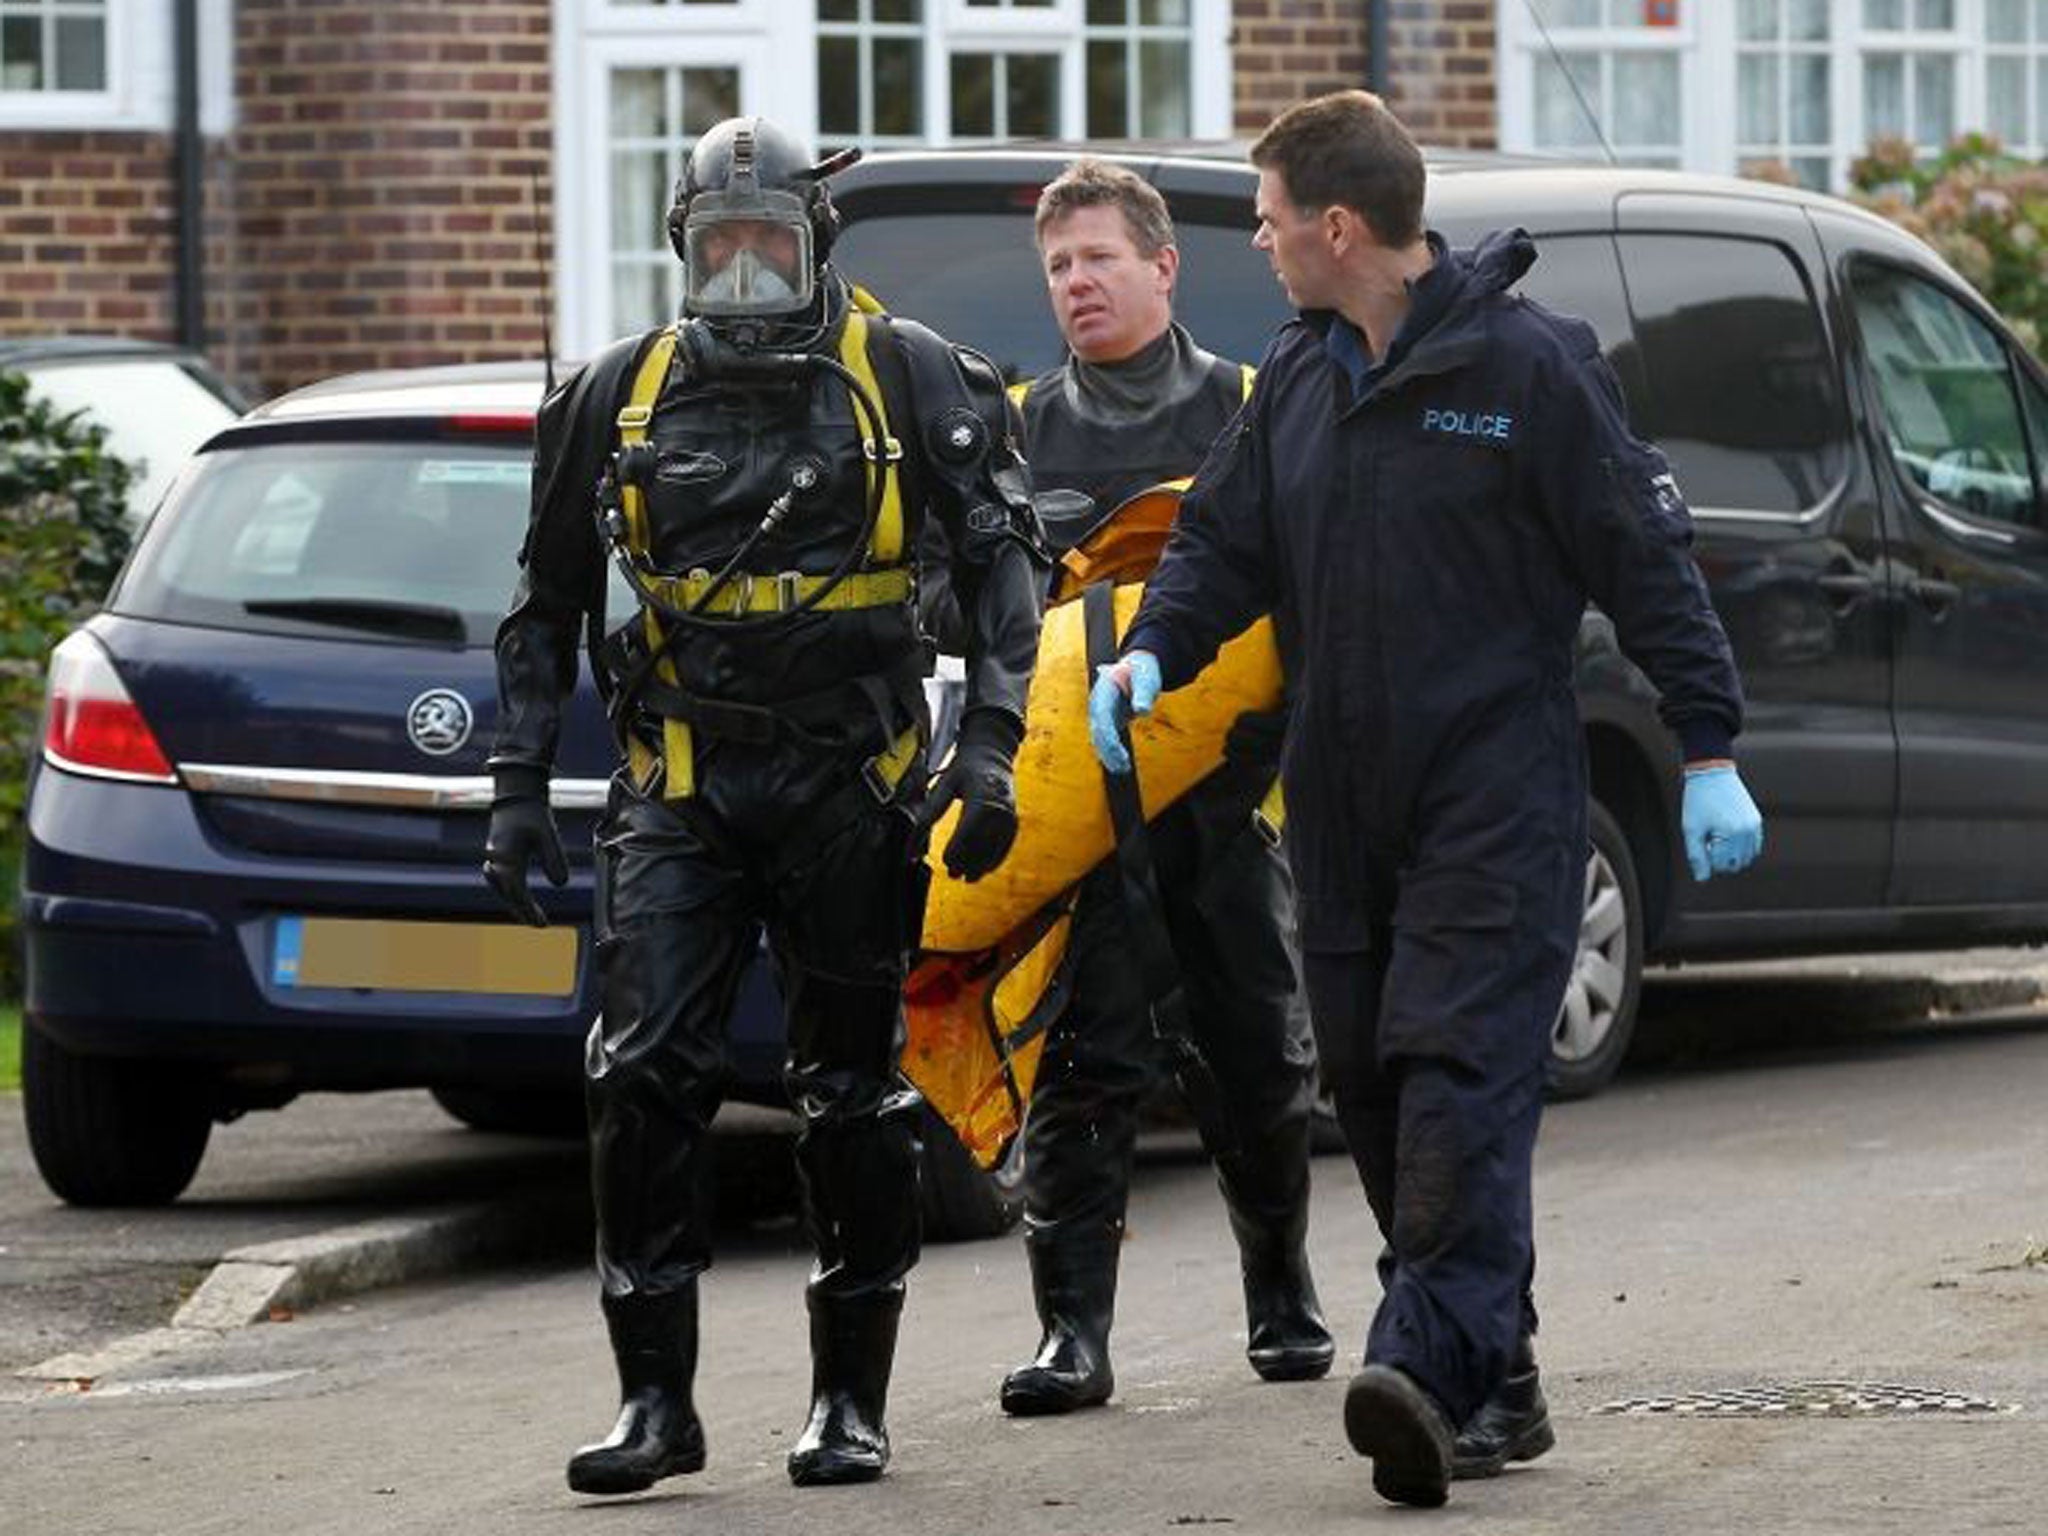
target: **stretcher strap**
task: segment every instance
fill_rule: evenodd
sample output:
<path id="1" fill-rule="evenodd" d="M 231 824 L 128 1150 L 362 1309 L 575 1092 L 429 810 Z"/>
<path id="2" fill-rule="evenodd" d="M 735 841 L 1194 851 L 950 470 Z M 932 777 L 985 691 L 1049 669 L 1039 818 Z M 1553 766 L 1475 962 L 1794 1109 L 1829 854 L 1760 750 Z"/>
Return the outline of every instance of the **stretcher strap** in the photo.
<path id="1" fill-rule="evenodd" d="M 1194 1040 L 1179 963 L 1172 950 L 1150 848 L 1133 753 L 1132 773 L 1102 772 L 1116 840 L 1115 855 L 1134 954 L 1149 1002 L 1152 1024 L 1210 1155 L 1219 1157 L 1235 1149 L 1235 1139 L 1215 1076 Z M 1082 593 L 1087 674 L 1117 658 L 1112 586 L 1101 582 Z"/>

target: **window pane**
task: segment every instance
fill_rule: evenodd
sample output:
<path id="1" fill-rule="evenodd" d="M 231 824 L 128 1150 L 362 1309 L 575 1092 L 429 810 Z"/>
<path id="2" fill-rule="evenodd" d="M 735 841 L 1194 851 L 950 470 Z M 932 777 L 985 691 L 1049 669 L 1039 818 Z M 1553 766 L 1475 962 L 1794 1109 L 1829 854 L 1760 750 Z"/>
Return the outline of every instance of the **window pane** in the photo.
<path id="1" fill-rule="evenodd" d="M 1904 93 L 1904 61 L 1901 55 L 1870 55 L 1865 60 L 1864 83 L 1866 131 L 1870 137 L 1887 136 L 1901 137 L 1907 133 Z"/>
<path id="2" fill-rule="evenodd" d="M 739 84 L 737 71 L 729 68 L 692 68 L 682 70 L 682 125 L 684 133 L 693 137 L 739 113 Z"/>
<path id="3" fill-rule="evenodd" d="M 1183 41 L 1144 40 L 1139 44 L 1141 117 L 1140 136 L 1154 139 L 1184 137 L 1190 133 L 1191 113 L 1189 94 L 1189 48 Z"/>
<path id="4" fill-rule="evenodd" d="M 643 251 L 654 247 L 664 238 L 665 217 L 672 191 L 665 150 L 619 150 L 613 153 L 611 246 L 615 252 Z"/>
<path id="5" fill-rule="evenodd" d="M 1056 55 L 1023 54 L 1010 56 L 1007 61 L 1007 131 L 1008 136 L 1049 138 L 1057 135 L 1059 123 L 1059 60 Z"/>
<path id="6" fill-rule="evenodd" d="M 1129 90 L 1127 75 L 1127 51 L 1124 42 L 1111 40 L 1090 40 L 1086 50 L 1086 131 L 1089 138 L 1121 139 L 1129 136 L 1127 105 Z"/>
<path id="7" fill-rule="evenodd" d="M 622 334 L 647 330 L 665 323 L 671 318 L 666 291 L 666 274 L 659 264 L 615 259 L 613 266 L 613 330 Z"/>
<path id="8" fill-rule="evenodd" d="M 1681 112 L 1678 60 L 1674 53 L 1617 54 L 1613 61 L 1614 91 L 1612 109 L 1615 141 L 1620 144 L 1644 145 L 1676 143 Z"/>
<path id="9" fill-rule="evenodd" d="M 922 42 L 916 38 L 876 38 L 873 42 L 873 131 L 876 135 L 915 136 L 922 132 L 921 75 Z"/>
<path id="10" fill-rule="evenodd" d="M 1902 28 L 1905 18 L 1905 0 L 1864 0 L 1864 25 L 1867 30 L 1898 30 Z"/>
<path id="11" fill-rule="evenodd" d="M 1779 32 L 1781 0 L 1740 0 L 1738 12 L 1738 38 L 1748 41 L 1777 40 Z"/>
<path id="12" fill-rule="evenodd" d="M 1764 242 L 1692 236 L 1629 235 L 1619 241 L 1636 341 L 1648 385 L 1644 411 L 1634 425 L 1664 448 L 1688 497 L 1698 506 L 1788 512 L 1814 507 L 1833 488 L 1844 467 L 1846 433 L 1836 377 L 1821 321 L 1801 275 L 1781 248 Z"/>
<path id="13" fill-rule="evenodd" d="M 1128 22 L 1129 0 L 1087 0 L 1086 21 L 1089 25 L 1119 25 Z"/>
<path id="14" fill-rule="evenodd" d="M 1992 42 L 2023 42 L 2027 40 L 2027 22 L 2026 11 L 2028 0 L 1987 0 L 1987 37 Z"/>
<path id="15" fill-rule="evenodd" d="M 103 90 L 105 86 L 105 20 L 99 16 L 60 16 L 56 23 L 56 85 L 59 90 Z"/>
<path id="16" fill-rule="evenodd" d="M 2030 137 L 2027 104 L 2026 62 L 2022 57 L 1993 57 L 1987 59 L 1987 127 L 2007 145 L 2024 144 Z"/>
<path id="17" fill-rule="evenodd" d="M 1745 143 L 1775 143 L 1780 139 L 1779 102 L 1779 58 L 1773 54 L 1741 55 L 1738 64 L 1738 139 Z"/>
<path id="18" fill-rule="evenodd" d="M 1597 54 L 1561 53 L 1555 56 L 1538 56 L 1535 69 L 1536 115 L 1536 143 L 1543 147 L 1580 148 L 1597 146 L 1598 140 L 1592 128 L 1587 109 L 1598 102 L 1600 95 L 1600 60 Z M 1572 87 L 1574 79 L 1585 98 L 1584 106 Z"/>
<path id="19" fill-rule="evenodd" d="M 921 20 L 921 0 L 872 0 L 873 20 L 881 22 L 915 23 Z"/>
<path id="20" fill-rule="evenodd" d="M 1188 0 L 1139 0 L 1139 22 L 1144 25 L 1152 25 L 1182 27 L 1189 24 L 1189 9 Z"/>
<path id="21" fill-rule="evenodd" d="M 613 139 L 666 139 L 672 132 L 666 110 L 665 70 L 619 69 L 613 72 L 610 108 L 610 131 Z"/>
<path id="22" fill-rule="evenodd" d="M 1799 157 L 1790 162 L 1799 185 L 1810 190 L 1829 191 L 1831 186 L 1831 170 L 1829 161 L 1824 157 Z"/>
<path id="23" fill-rule="evenodd" d="M 1831 59 L 1825 54 L 1803 54 L 1790 57 L 1790 122 L 1788 136 L 1791 142 L 1803 144 L 1826 144 L 1831 138 L 1829 100 Z"/>
<path id="24" fill-rule="evenodd" d="M 1955 23 L 1954 0 L 1916 0 L 1915 23 L 1921 30 L 1952 30 Z"/>
<path id="25" fill-rule="evenodd" d="M 860 120 L 860 41 L 854 36 L 823 35 L 818 42 L 819 123 L 820 133 L 844 137 L 858 137 L 862 131 Z"/>
<path id="26" fill-rule="evenodd" d="M 1788 36 L 1795 41 L 1824 41 L 1831 35 L 1830 0 L 1790 0 Z"/>
<path id="27" fill-rule="evenodd" d="M 817 13 L 819 21 L 857 21 L 859 16 L 859 0 L 819 0 Z"/>
<path id="28" fill-rule="evenodd" d="M 1601 0 L 1553 0 L 1552 4 L 1543 9 L 1552 28 L 1582 27 L 1596 27 L 1602 24 Z"/>
<path id="29" fill-rule="evenodd" d="M 2031 472 L 2007 360 L 1995 336 L 1970 311 L 1929 285 L 1888 269 L 1859 268 L 1851 279 L 1855 310 L 1881 402 L 1892 455 L 1903 472 L 1922 490 L 1968 513 L 2004 521 L 2030 521 L 2034 499 Z"/>
<path id="30" fill-rule="evenodd" d="M 1914 127 L 1916 143 L 1936 146 L 1944 144 L 1956 133 L 1954 110 L 1954 85 L 1955 61 L 1949 56 L 1923 56 L 1914 59 L 1915 100 Z"/>
<path id="31" fill-rule="evenodd" d="M 38 90 L 44 87 L 42 27 L 37 17 L 8 16 L 0 19 L 0 90 Z"/>
<path id="32" fill-rule="evenodd" d="M 995 134 L 994 97 L 995 58 L 990 54 L 955 53 L 950 62 L 951 106 L 950 121 L 952 133 L 957 136 L 991 137 Z"/>

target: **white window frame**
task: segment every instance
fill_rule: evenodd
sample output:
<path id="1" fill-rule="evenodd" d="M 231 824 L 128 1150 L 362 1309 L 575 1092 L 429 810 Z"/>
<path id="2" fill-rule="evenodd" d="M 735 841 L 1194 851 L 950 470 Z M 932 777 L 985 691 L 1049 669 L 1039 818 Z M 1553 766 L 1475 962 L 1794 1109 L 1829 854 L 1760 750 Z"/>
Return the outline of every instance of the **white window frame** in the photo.
<path id="1" fill-rule="evenodd" d="M 1710 129 L 1702 109 L 1704 94 L 1697 84 L 1699 58 L 1705 53 L 1702 34 L 1717 10 L 1733 32 L 1733 0 L 1681 0 L 1678 25 L 1670 27 L 1551 27 L 1549 35 L 1559 54 L 1668 53 L 1676 58 L 1682 103 L 1675 148 L 1680 166 L 1692 166 Z M 1538 62 L 1550 59 L 1550 49 L 1521 0 L 1500 0 L 1496 69 L 1502 149 L 1532 153 L 1549 152 L 1535 143 L 1535 79 Z M 1613 144 L 1612 123 L 1601 121 L 1601 135 Z M 1728 70 L 1732 82 L 1732 50 Z"/>
<path id="2" fill-rule="evenodd" d="M 1964 131 L 1986 127 L 1986 62 L 1994 52 L 2018 52 L 2018 46 L 1989 44 L 1984 0 L 1955 0 L 1954 28 L 1944 32 L 1866 30 L 1861 0 L 1830 0 L 1830 187 L 1845 187 L 1850 166 L 1867 148 L 1863 63 L 1870 54 L 1941 54 L 1955 58 L 1955 125 Z M 1739 167 L 1737 128 L 1737 18 L 1734 0 L 1680 0 L 1680 26 L 1670 29 L 1552 28 L 1552 36 L 1562 52 L 1617 48 L 1649 38 L 1686 36 L 1679 63 L 1683 94 L 1681 163 L 1690 170 L 1734 175 Z M 1538 152 L 1534 140 L 1534 60 L 1547 52 L 1522 0 L 1499 0 L 1496 51 L 1500 143 L 1508 151 Z M 2036 131 L 2048 136 L 2048 103 L 2036 104 Z"/>
<path id="3" fill-rule="evenodd" d="M 739 0 L 733 5 L 623 5 L 610 0 L 558 0 L 552 7 L 554 287 L 558 346 L 563 357 L 589 357 L 612 338 L 609 134 L 609 71 L 615 67 L 739 67 L 741 111 L 766 115 L 810 143 L 818 143 L 816 0 Z M 959 0 L 923 0 L 922 145 L 943 148 L 950 138 L 950 58 L 953 51 L 1056 52 L 1061 56 L 1061 137 L 1085 137 L 1085 12 L 1083 0 L 1066 0 L 1046 9 L 970 8 Z M 1190 0 L 1190 137 L 1199 140 L 1229 140 L 1232 129 L 1231 0 Z M 113 0 L 126 8 L 152 0 Z"/>
<path id="4" fill-rule="evenodd" d="M 943 120 L 931 142 L 965 145 L 1001 142 L 1014 136 L 1007 122 L 1007 98 L 1002 86 L 1006 78 L 1009 59 L 1022 56 L 1050 58 L 1056 62 L 1059 98 L 1055 132 L 1063 136 L 1069 116 L 1068 105 L 1074 90 L 1079 88 L 1073 49 L 1045 43 L 1042 34 L 983 44 L 957 38 L 948 43 L 944 62 Z M 998 88 L 992 106 L 997 130 L 991 135 L 954 134 L 952 127 L 951 62 L 956 55 L 993 55 L 997 61 Z"/>
<path id="5" fill-rule="evenodd" d="M 96 91 L 42 89 L 15 91 L 0 90 L 0 130 L 129 129 L 161 130 L 170 126 L 172 110 L 170 69 L 173 52 L 172 14 L 168 4 L 139 9 L 138 0 L 107 0 L 105 7 L 105 86 Z"/>
<path id="6" fill-rule="evenodd" d="M 1989 64 L 1994 59 L 2016 59 L 2023 64 L 2028 103 L 2027 114 L 2032 136 L 2023 142 L 2005 144 L 2007 152 L 2032 158 L 2048 158 L 2048 31 L 2026 42 L 1994 41 L 1989 37 L 1988 6 L 1984 21 L 1982 54 L 1984 63 L 1982 115 L 1987 119 L 1980 125 L 1989 132 Z M 2029 18 L 2047 21 L 2030 7 Z"/>

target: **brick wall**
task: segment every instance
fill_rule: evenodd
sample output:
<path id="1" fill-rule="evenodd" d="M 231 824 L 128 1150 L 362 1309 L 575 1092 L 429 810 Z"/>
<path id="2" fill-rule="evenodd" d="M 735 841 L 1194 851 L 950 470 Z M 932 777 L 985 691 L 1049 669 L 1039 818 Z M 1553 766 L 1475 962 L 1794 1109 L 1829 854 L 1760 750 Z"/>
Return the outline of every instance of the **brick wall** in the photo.
<path id="1" fill-rule="evenodd" d="M 228 212 L 221 260 L 209 273 L 222 333 L 216 344 L 237 372 L 274 390 L 339 370 L 538 355 L 541 343 L 537 241 L 552 243 L 546 220 L 550 149 L 549 0 L 352 0 L 239 0 L 236 72 L 240 118 L 217 189 Z M 543 227 L 536 234 L 535 184 Z"/>
<path id="2" fill-rule="evenodd" d="M 1424 144 L 1487 149 L 1497 146 L 1494 0 L 1392 0 L 1389 23 L 1389 103 Z M 1307 97 L 1367 83 L 1370 65 L 1366 0 L 1233 0 L 1234 126 L 1240 135 L 1255 136 L 1278 112 Z"/>
<path id="3" fill-rule="evenodd" d="M 115 332 L 166 341 L 175 336 L 174 260 L 176 239 L 173 146 L 168 136 L 127 133 L 10 131 L 0 138 L 0 334 Z"/>

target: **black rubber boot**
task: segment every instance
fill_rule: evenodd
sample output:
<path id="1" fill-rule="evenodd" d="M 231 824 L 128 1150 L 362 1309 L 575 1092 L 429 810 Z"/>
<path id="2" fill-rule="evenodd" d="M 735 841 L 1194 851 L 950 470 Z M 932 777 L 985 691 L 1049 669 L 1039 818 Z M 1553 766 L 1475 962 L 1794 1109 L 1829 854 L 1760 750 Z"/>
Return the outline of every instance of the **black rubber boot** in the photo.
<path id="1" fill-rule="evenodd" d="M 808 1296 L 813 1366 L 813 1401 L 806 1427 L 787 1458 L 789 1477 L 798 1487 L 870 1482 L 882 1477 L 891 1451 L 883 1418 L 905 1288 L 900 1282 L 856 1297 L 834 1296 L 813 1288 Z"/>
<path id="2" fill-rule="evenodd" d="M 1389 1502 L 1427 1508 L 1445 1504 L 1452 1472 L 1454 1438 L 1448 1420 L 1434 1398 L 1405 1372 L 1390 1366 L 1368 1363 L 1352 1380 L 1347 1390 L 1344 1415 L 1347 1437 L 1354 1450 L 1373 1459 L 1373 1489 Z"/>
<path id="3" fill-rule="evenodd" d="M 1000 1404 L 1012 1416 L 1055 1415 L 1105 1403 L 1115 1390 L 1108 1349 L 1108 1338 L 1113 1316 L 1121 1233 L 1115 1228 L 1082 1236 L 1033 1231 L 1027 1241 L 1034 1297 L 1043 1332 L 1035 1359 L 1007 1374 L 1001 1386 Z"/>
<path id="4" fill-rule="evenodd" d="M 1499 1474 L 1508 1463 L 1533 1461 L 1553 1448 L 1555 1441 L 1533 1351 L 1533 1340 L 1526 1335 L 1521 1337 L 1508 1375 L 1456 1435 L 1452 1476 L 1459 1479 L 1491 1478 Z"/>
<path id="5" fill-rule="evenodd" d="M 1247 1358 L 1261 1379 L 1277 1382 L 1319 1379 L 1327 1374 L 1335 1357 L 1335 1342 L 1321 1313 L 1305 1247 L 1308 1211 L 1306 1122 L 1263 1144 L 1251 1144 L 1217 1161 L 1219 1180 L 1239 1249 L 1247 1320 Z"/>
<path id="6" fill-rule="evenodd" d="M 577 1449 L 568 1462 L 567 1479 L 572 1491 L 590 1494 L 622 1494 L 640 1491 L 667 1477 L 697 1472 L 706 1464 L 705 1440 L 690 1397 L 698 1349 L 697 1290 L 693 1283 L 681 1290 L 657 1295 L 604 1296 L 602 1303 L 621 1385 L 621 1405 L 615 1425 L 604 1441 Z"/>

